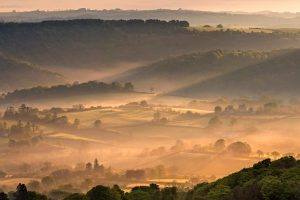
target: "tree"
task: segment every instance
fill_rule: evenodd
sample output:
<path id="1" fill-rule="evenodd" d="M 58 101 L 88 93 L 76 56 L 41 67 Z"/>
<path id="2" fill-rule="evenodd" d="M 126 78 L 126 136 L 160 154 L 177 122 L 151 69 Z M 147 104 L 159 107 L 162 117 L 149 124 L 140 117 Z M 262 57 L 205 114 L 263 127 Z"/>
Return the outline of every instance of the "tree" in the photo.
<path id="1" fill-rule="evenodd" d="M 152 200 L 151 197 L 151 195 L 147 192 L 139 190 L 134 190 L 127 194 L 125 198 L 129 200 Z"/>
<path id="2" fill-rule="evenodd" d="M 102 123 L 101 120 L 96 120 L 94 123 L 94 127 L 96 128 L 100 128 Z"/>
<path id="3" fill-rule="evenodd" d="M 246 185 L 242 187 L 243 186 L 238 186 L 233 189 L 231 200 L 262 200 L 264 199 L 261 193 L 261 189 L 259 185 L 256 182 L 252 184 L 246 184 Z"/>
<path id="4" fill-rule="evenodd" d="M 284 198 L 280 198 L 283 196 L 284 192 L 284 185 L 281 181 L 281 180 L 276 177 L 272 176 L 266 176 L 268 177 L 264 177 L 260 182 L 262 195 L 263 195 L 264 199 L 269 200 L 277 200 L 286 199 Z"/>
<path id="5" fill-rule="evenodd" d="M 119 194 L 121 197 L 121 199 L 124 199 L 125 193 L 123 190 L 122 191 L 118 185 L 113 185 L 113 188 L 112 189 L 118 193 L 119 193 Z"/>
<path id="6" fill-rule="evenodd" d="M 257 150 L 256 154 L 257 154 L 259 158 L 263 157 L 264 156 L 264 152 L 260 150 Z"/>
<path id="7" fill-rule="evenodd" d="M 97 158 L 94 160 L 94 170 L 100 173 L 104 173 L 104 169 L 105 170 L 103 165 L 100 165 Z"/>
<path id="8" fill-rule="evenodd" d="M 224 112 L 230 114 L 231 114 L 235 112 L 235 109 L 233 105 L 227 105 L 229 106 L 225 107 Z"/>
<path id="9" fill-rule="evenodd" d="M 94 163 L 94 169 L 98 169 L 100 166 L 97 158 L 95 158 Z"/>
<path id="10" fill-rule="evenodd" d="M 221 127 L 223 123 L 222 122 L 219 118 L 219 117 L 216 116 L 216 117 L 211 118 L 208 123 L 208 126 L 212 128 L 216 128 Z"/>
<path id="11" fill-rule="evenodd" d="M 134 87 L 132 83 L 131 82 L 127 82 L 126 84 L 125 82 L 124 89 L 126 91 L 133 91 L 134 89 Z"/>
<path id="12" fill-rule="evenodd" d="M 71 195 L 63 199 L 66 200 L 87 200 L 87 196 L 83 194 L 75 193 L 76 194 L 71 194 Z"/>
<path id="13" fill-rule="evenodd" d="M 70 194 L 70 193 L 60 190 L 51 190 L 48 194 L 51 200 L 52 199 L 63 199 L 69 196 Z"/>
<path id="14" fill-rule="evenodd" d="M 117 192 L 115 190 L 111 189 L 108 187 L 102 186 L 100 185 L 93 188 L 89 191 L 88 191 L 86 195 L 87 195 L 88 200 L 121 200 L 121 195 Z"/>
<path id="15" fill-rule="evenodd" d="M 29 190 L 35 191 L 39 191 L 41 189 L 41 185 L 39 181 L 33 180 L 29 182 L 28 185 L 27 184 Z"/>
<path id="16" fill-rule="evenodd" d="M 216 106 L 214 110 L 216 114 L 220 114 L 222 111 L 223 110 L 221 106 Z"/>
<path id="17" fill-rule="evenodd" d="M 216 27 L 221 29 L 225 27 L 221 24 L 218 24 Z"/>
<path id="18" fill-rule="evenodd" d="M 209 200 L 225 200 L 229 198 L 231 191 L 230 187 L 223 185 L 218 185 L 212 189 L 208 192 L 207 196 Z"/>
<path id="19" fill-rule="evenodd" d="M 91 171 L 93 168 L 92 163 L 88 162 L 86 165 L 86 169 L 87 171 Z"/>
<path id="20" fill-rule="evenodd" d="M 0 200 L 9 200 L 7 194 L 6 194 L 3 192 L 1 192 L 0 195 Z"/>
<path id="21" fill-rule="evenodd" d="M 272 113 L 277 112 L 279 107 L 278 103 L 274 102 L 272 102 L 264 104 L 264 111 L 268 113 Z"/>
<path id="22" fill-rule="evenodd" d="M 161 190 L 161 200 L 176 200 L 177 198 L 177 188 L 175 187 L 168 187 Z"/>
<path id="23" fill-rule="evenodd" d="M 41 180 L 42 185 L 47 188 L 49 189 L 50 188 L 54 186 L 55 182 L 53 178 L 49 176 L 45 176 L 47 177 L 43 177 Z"/>
<path id="24" fill-rule="evenodd" d="M 80 126 L 80 120 L 76 118 L 77 119 L 74 119 L 73 125 L 76 129 L 77 128 Z"/>
<path id="25" fill-rule="evenodd" d="M 153 121 L 155 122 L 160 120 L 161 116 L 162 115 L 158 112 L 155 112 L 153 115 Z"/>
<path id="26" fill-rule="evenodd" d="M 238 111 L 244 113 L 242 112 L 247 112 L 247 110 L 248 110 L 246 105 L 245 104 L 241 104 L 240 106 L 239 104 Z"/>
<path id="27" fill-rule="evenodd" d="M 233 155 L 240 156 L 249 156 L 249 155 L 251 152 L 251 148 L 249 144 L 241 142 L 235 142 L 231 144 L 230 144 L 227 149 L 228 151 L 229 152 L 233 154 Z"/>
<path id="28" fill-rule="evenodd" d="M 279 158 L 280 157 L 280 153 L 276 151 L 275 151 L 271 153 L 271 155 L 275 160 Z"/>
<path id="29" fill-rule="evenodd" d="M 179 152 L 184 150 L 185 148 L 185 143 L 181 140 L 177 140 L 175 144 L 176 145 L 174 145 L 171 147 L 170 148 L 171 151 L 175 152 Z"/>
<path id="30" fill-rule="evenodd" d="M 143 107 L 147 107 L 148 105 L 147 101 L 144 100 L 140 102 L 140 105 Z"/>
<path id="31" fill-rule="evenodd" d="M 13 196 L 15 196 L 15 200 L 29 200 L 28 196 L 28 192 L 25 184 L 22 184 L 20 182 L 16 189 L 15 195 Z"/>
<path id="32" fill-rule="evenodd" d="M 47 200 L 47 196 L 37 193 L 38 192 L 29 191 L 28 194 L 28 199 L 31 200 Z"/>
<path id="33" fill-rule="evenodd" d="M 220 152 L 224 151 L 226 146 L 225 144 L 225 140 L 224 139 L 220 139 L 216 141 L 214 145 L 214 147 L 215 151 Z"/>

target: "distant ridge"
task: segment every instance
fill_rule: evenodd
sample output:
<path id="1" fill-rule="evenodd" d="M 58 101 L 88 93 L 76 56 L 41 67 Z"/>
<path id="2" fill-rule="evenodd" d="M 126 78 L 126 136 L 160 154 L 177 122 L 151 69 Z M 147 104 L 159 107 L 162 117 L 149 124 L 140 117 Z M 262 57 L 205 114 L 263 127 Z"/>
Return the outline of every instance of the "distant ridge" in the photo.
<path id="1" fill-rule="evenodd" d="M 195 83 L 198 81 L 204 81 L 214 77 L 228 73 L 263 61 L 280 53 L 279 51 L 268 52 L 252 51 L 242 51 L 220 50 L 214 50 L 207 52 L 200 52 L 178 56 L 171 57 L 149 65 L 128 71 L 119 75 L 110 78 L 107 80 L 117 80 L 123 82 L 130 81 L 139 86 L 146 88 L 153 87 L 159 91 L 166 91 L 178 88 L 190 84 Z"/>
<path id="2" fill-rule="evenodd" d="M 5 22 L 38 22 L 48 20 L 59 20 L 82 19 L 94 19 L 115 20 L 124 19 L 122 20 L 135 19 L 145 19 L 176 20 L 185 20 L 190 22 L 192 26 L 202 26 L 206 24 L 214 25 L 221 24 L 228 26 L 274 27 L 289 28 L 300 28 L 300 23 L 299 21 L 300 13 L 290 13 L 286 12 L 282 13 L 268 11 L 256 12 L 252 13 L 246 12 L 232 12 L 228 11 L 220 12 L 189 10 L 184 10 L 180 9 L 176 10 L 163 9 L 151 10 L 123 10 L 119 9 L 109 10 L 92 10 L 83 8 L 77 10 L 55 11 L 40 11 L 18 12 L 12 12 L 0 13 L 0 19 Z"/>

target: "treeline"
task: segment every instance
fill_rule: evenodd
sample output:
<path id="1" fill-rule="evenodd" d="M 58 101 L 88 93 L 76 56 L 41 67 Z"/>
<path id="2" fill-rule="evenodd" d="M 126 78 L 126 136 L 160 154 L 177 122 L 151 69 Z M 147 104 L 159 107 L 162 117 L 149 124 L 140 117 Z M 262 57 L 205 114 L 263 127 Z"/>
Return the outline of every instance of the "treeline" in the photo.
<path id="1" fill-rule="evenodd" d="M 299 191 L 300 185 L 300 161 L 298 161 L 292 157 L 284 157 L 278 160 L 272 161 L 268 159 L 259 162 L 255 164 L 251 168 L 247 168 L 211 183 L 200 183 L 191 190 L 173 187 L 167 187 L 162 189 L 156 184 L 151 184 L 148 186 L 136 186 L 129 192 L 125 192 L 117 185 L 110 187 L 99 185 L 89 190 L 86 194 L 80 193 L 76 193 L 70 194 L 61 192 L 55 194 L 60 197 L 56 199 L 73 200 L 249 200 L 300 200 L 300 195 Z M 35 192 L 28 192 L 26 186 L 23 184 L 19 184 L 16 192 L 10 192 L 10 199 L 21 200 L 47 200 L 47 196 L 39 194 Z M 0 196 L 1 200 L 9 200 L 8 195 L 1 193 Z"/>
<path id="2" fill-rule="evenodd" d="M 153 19 L 144 20 L 140 19 L 120 20 L 112 20 L 90 19 L 76 19 L 74 20 L 60 20 L 44 21 L 40 23 L 22 23 L 10 22 L 6 23 L 4 22 L 0 23 L 0 28 L 4 30 L 6 29 L 4 28 L 12 28 L 22 26 L 26 27 L 30 26 L 33 28 L 38 27 L 42 27 L 61 26 L 63 27 L 67 25 L 70 26 L 75 26 L 88 25 L 86 24 L 92 25 L 96 25 L 100 26 L 104 28 L 109 27 L 121 27 L 128 28 L 141 26 L 139 27 L 163 27 L 167 28 L 174 27 L 189 27 L 189 23 L 187 21 L 173 20 L 167 21 L 163 20 Z"/>
<path id="3" fill-rule="evenodd" d="M 73 96 L 81 95 L 105 93 L 118 92 L 134 92 L 134 86 L 129 82 L 123 85 L 117 82 L 112 82 L 114 83 L 108 84 L 103 82 L 93 81 L 82 83 L 78 83 L 62 85 L 58 85 L 50 87 L 35 87 L 28 89 L 16 90 L 10 93 L 4 94 L 0 102 L 4 103 L 9 102 L 13 102 L 25 100 L 30 100 L 48 98 L 68 97 Z"/>
<path id="4" fill-rule="evenodd" d="M 169 187 L 160 189 L 158 185 L 154 184 L 150 184 L 149 186 L 142 186 L 134 187 L 131 192 L 127 193 L 120 189 L 119 185 L 115 185 L 112 187 L 108 187 L 100 185 L 97 186 L 88 191 L 86 194 L 78 193 L 71 194 L 60 192 L 62 193 L 56 192 L 52 194 L 58 198 L 54 199 L 75 200 L 175 200 L 180 194 L 176 187 Z M 33 191 L 28 191 L 25 184 L 19 184 L 17 187 L 16 192 L 10 192 L 8 195 L 4 193 L 0 193 L 0 199 L 3 200 L 48 200 L 47 196 L 38 193 Z M 49 198 L 50 199 L 54 198 Z"/>

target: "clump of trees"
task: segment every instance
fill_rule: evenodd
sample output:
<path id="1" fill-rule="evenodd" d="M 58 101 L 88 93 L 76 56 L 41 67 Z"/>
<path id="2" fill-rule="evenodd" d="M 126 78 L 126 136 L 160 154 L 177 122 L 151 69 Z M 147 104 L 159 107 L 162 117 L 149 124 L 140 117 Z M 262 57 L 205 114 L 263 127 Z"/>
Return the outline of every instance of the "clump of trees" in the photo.
<path id="1" fill-rule="evenodd" d="M 9 126 L 4 120 L 4 122 L 0 122 L 0 134 L 6 137 L 8 137 L 9 140 L 8 145 L 11 147 L 18 147 L 35 145 L 39 143 L 43 138 L 43 131 L 35 123 L 29 122 L 24 122 L 20 120 L 18 120 L 18 122 Z"/>
<path id="2" fill-rule="evenodd" d="M 168 120 L 166 117 L 162 117 L 160 112 L 155 112 L 153 115 L 152 123 L 157 124 L 165 124 L 169 121 Z"/>
<path id="3" fill-rule="evenodd" d="M 121 105 L 118 107 L 123 108 L 130 108 L 128 109 L 135 108 L 145 108 L 143 109 L 151 108 L 151 104 L 150 106 L 147 101 L 143 100 L 139 102 L 131 102 L 124 105 Z"/>
<path id="4" fill-rule="evenodd" d="M 265 114 L 269 115 L 286 113 L 287 114 L 295 113 L 299 113 L 299 108 L 298 110 L 297 105 L 291 104 L 293 105 L 286 105 L 277 100 L 272 100 L 268 101 L 261 101 L 263 100 L 257 101 L 246 100 L 242 101 L 234 100 L 231 103 L 233 104 L 227 104 L 222 106 L 220 105 L 215 106 L 214 110 L 214 114 L 218 116 L 219 115 L 245 115 L 258 114 L 265 115 Z M 190 105 L 197 105 L 197 102 L 191 102 Z M 250 105 L 250 106 L 245 103 L 240 103 L 245 101 L 252 105 Z M 224 102 L 219 102 L 222 103 L 226 103 Z M 233 105 L 236 104 L 238 105 Z"/>
<path id="5" fill-rule="evenodd" d="M 218 116 L 215 116 L 211 118 L 208 122 L 208 128 L 218 128 L 222 127 L 223 123 L 221 120 Z"/>
<path id="6" fill-rule="evenodd" d="M 79 119 L 75 119 L 73 123 L 70 123 L 68 117 L 64 115 L 59 116 L 56 111 L 59 109 L 55 108 L 57 109 L 52 109 L 48 111 L 41 111 L 36 108 L 29 107 L 24 104 L 23 104 L 18 108 L 12 107 L 12 106 L 7 108 L 5 112 L 4 111 L 3 119 L 8 120 L 22 120 L 27 121 L 30 125 L 31 123 L 33 131 L 38 131 L 36 126 L 33 124 L 37 123 L 41 124 L 52 125 L 65 128 L 68 127 L 73 127 L 77 128 L 80 124 L 80 120 Z M 19 126 L 14 128 L 20 128 L 21 126 Z"/>
<path id="7" fill-rule="evenodd" d="M 252 151 L 251 146 L 248 144 L 247 143 L 238 141 L 239 142 L 235 142 L 231 144 L 227 147 L 227 151 L 232 154 L 238 156 L 249 156 Z"/>
<path id="8" fill-rule="evenodd" d="M 184 113 L 180 113 L 179 118 L 182 119 L 196 119 L 202 116 L 201 115 L 201 114 L 196 112 L 188 111 Z"/>

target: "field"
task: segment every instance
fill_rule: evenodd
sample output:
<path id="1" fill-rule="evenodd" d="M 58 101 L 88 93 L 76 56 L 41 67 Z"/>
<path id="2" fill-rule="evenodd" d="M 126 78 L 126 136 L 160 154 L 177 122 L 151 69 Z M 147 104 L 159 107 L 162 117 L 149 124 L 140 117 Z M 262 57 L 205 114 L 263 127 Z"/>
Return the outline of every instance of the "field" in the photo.
<path id="1" fill-rule="evenodd" d="M 271 152 L 278 152 L 282 155 L 298 155 L 300 151 L 299 146 L 300 139 L 297 137 L 299 129 L 300 113 L 294 112 L 260 113 L 241 112 L 216 114 L 214 109 L 220 101 L 198 100 L 196 104 L 192 99 L 173 96 L 156 96 L 152 94 L 135 94 L 128 96 L 120 96 L 94 97 L 81 99 L 86 107 L 80 110 L 64 106 L 65 110 L 58 113 L 58 117 L 66 117 L 69 123 L 79 120 L 77 127 L 70 126 L 62 128 L 48 124 L 37 123 L 43 132 L 43 138 L 37 145 L 15 149 L 8 146 L 8 139 L 4 136 L 0 138 L 1 149 L 0 168 L 12 174 L 12 177 L 1 179 L 0 185 L 10 187 L 19 181 L 24 182 L 41 178 L 47 174 L 41 173 L 40 168 L 46 163 L 56 163 L 53 169 L 65 169 L 74 170 L 79 164 L 92 162 L 96 157 L 102 165 L 109 167 L 110 173 L 122 175 L 129 169 L 134 170 L 144 169 L 149 174 L 156 170 L 161 171 L 159 175 L 152 174 L 143 180 L 121 181 L 123 189 L 129 189 L 137 184 L 146 184 L 153 182 L 163 185 L 176 185 L 189 186 L 202 181 L 212 181 L 217 178 L 226 176 L 242 168 L 250 167 L 255 163 L 267 157 L 278 156 Z M 250 150 L 244 153 L 242 148 L 242 153 L 236 152 L 229 153 L 230 145 L 239 142 L 249 145 Z M 114 178 L 100 177 L 98 183 L 114 183 Z M 30 162 L 30 172 L 18 174 L 20 167 L 28 166 Z M 57 100 L 57 105 L 70 105 L 70 99 Z M 224 146 L 222 150 L 217 150 L 216 141 L 224 139 Z M 16 124 L 17 120 L 3 120 L 9 125 Z M 217 116 L 220 123 L 214 124 L 210 121 Z M 100 127 L 95 127 L 95 121 L 101 120 Z M 28 105 L 39 107 L 34 101 Z M 102 100 L 106 103 L 110 101 L 110 104 L 101 104 Z M 258 150 L 263 154 L 257 155 Z M 45 109 L 45 105 L 39 109 Z M 147 101 L 142 103 L 142 99 Z"/>

